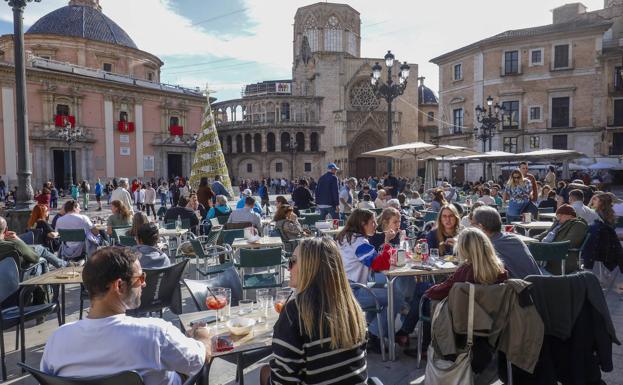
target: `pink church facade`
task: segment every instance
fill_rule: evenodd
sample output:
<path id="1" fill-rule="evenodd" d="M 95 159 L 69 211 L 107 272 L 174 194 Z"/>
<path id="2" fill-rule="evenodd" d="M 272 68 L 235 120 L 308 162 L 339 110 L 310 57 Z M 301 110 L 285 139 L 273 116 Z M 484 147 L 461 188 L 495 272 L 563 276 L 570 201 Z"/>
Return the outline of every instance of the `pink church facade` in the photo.
<path id="1" fill-rule="evenodd" d="M 195 144 L 193 135 L 199 132 L 206 98 L 200 91 L 160 83 L 160 72 L 163 62 L 156 56 L 140 50 L 126 33 L 102 12 L 98 0 L 71 0 L 68 6 L 60 8 L 43 17 L 27 30 L 25 36 L 29 138 L 33 169 L 33 188 L 38 189 L 46 180 L 54 180 L 58 187 L 69 180 L 69 156 L 73 156 L 74 179 L 93 181 L 124 177 L 149 179 L 176 175 L 189 176 Z M 0 40 L 0 175 L 11 185 L 16 182 L 17 165 L 15 107 L 15 79 L 12 35 L 2 35 Z M 71 146 L 71 155 L 65 142 L 58 135 L 60 129 L 67 125 L 80 128 L 84 136 Z"/>

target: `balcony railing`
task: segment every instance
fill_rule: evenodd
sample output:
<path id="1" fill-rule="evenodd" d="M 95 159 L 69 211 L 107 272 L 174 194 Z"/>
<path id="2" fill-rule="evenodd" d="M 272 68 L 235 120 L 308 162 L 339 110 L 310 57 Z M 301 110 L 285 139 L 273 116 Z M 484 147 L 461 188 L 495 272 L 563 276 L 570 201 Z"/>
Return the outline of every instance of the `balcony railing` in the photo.
<path id="1" fill-rule="evenodd" d="M 552 126 L 552 121 L 548 119 L 546 121 L 545 119 L 547 129 L 558 129 L 571 128 L 575 128 L 576 126 L 576 118 L 574 117 L 570 119 L 569 118 L 569 123 L 565 125 L 560 125 Z M 556 122 L 559 123 L 561 122 Z"/>
<path id="2" fill-rule="evenodd" d="M 506 71 L 505 67 L 500 67 L 500 77 L 516 76 L 520 76 L 524 74 L 520 71 L 519 70 L 515 71 Z"/>

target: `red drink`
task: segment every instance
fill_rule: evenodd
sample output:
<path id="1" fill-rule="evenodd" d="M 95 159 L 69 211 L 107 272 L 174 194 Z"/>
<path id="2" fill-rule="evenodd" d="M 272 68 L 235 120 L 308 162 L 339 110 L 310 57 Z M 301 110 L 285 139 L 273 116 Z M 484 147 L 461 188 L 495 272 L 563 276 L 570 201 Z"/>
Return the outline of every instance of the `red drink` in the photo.
<path id="1" fill-rule="evenodd" d="M 333 227 L 334 229 L 338 229 L 339 225 L 339 220 L 337 219 L 333 219 Z"/>
<path id="2" fill-rule="evenodd" d="M 206 306 L 211 310 L 218 310 L 224 308 L 227 304 L 227 300 L 225 297 L 221 296 L 210 296 L 206 298 Z"/>
<path id="3" fill-rule="evenodd" d="M 512 233 L 514 230 L 514 225 L 505 225 L 505 232 L 510 233 Z"/>
<path id="4" fill-rule="evenodd" d="M 274 304 L 275 311 L 280 314 L 283 309 L 284 305 L 282 302 L 278 302 Z"/>

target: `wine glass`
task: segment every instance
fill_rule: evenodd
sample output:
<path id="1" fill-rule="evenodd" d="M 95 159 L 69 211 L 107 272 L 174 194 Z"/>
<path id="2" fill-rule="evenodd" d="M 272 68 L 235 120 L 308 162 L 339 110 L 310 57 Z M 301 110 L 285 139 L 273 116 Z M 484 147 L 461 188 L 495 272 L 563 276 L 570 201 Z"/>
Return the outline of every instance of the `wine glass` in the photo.
<path id="1" fill-rule="evenodd" d="M 439 249 L 435 248 L 431 248 L 429 258 L 431 263 L 434 263 L 439 260 Z"/>
<path id="2" fill-rule="evenodd" d="M 215 327 L 218 331 L 219 314 L 219 310 L 225 307 L 228 303 L 227 288 L 217 287 L 215 288 L 208 289 L 208 295 L 206 298 L 206 305 L 208 309 L 212 310 L 216 310 L 216 320 Z"/>
<path id="3" fill-rule="evenodd" d="M 283 289 L 281 290 L 277 290 L 275 298 L 274 307 L 275 310 L 279 315 L 285 306 L 287 301 L 291 295 L 292 294 L 292 290 L 287 289 Z"/>

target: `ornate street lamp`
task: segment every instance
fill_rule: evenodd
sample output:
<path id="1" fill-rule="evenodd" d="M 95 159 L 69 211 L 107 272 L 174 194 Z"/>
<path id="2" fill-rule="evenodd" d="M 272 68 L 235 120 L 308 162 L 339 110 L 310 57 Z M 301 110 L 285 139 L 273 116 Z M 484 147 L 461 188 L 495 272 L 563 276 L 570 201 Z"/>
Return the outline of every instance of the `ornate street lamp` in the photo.
<path id="1" fill-rule="evenodd" d="M 69 170 L 69 187 L 71 193 L 71 188 L 75 182 L 73 175 L 73 159 L 71 151 L 71 145 L 76 142 L 83 137 L 82 130 L 78 127 L 72 127 L 71 123 L 65 119 L 64 122 L 64 126 L 59 128 L 58 133 L 59 138 L 67 143 L 68 158 Z"/>
<path id="2" fill-rule="evenodd" d="M 286 143 L 286 144 L 291 155 L 291 176 L 290 181 L 294 181 L 295 158 L 295 154 L 297 153 L 298 149 L 298 143 L 294 137 L 290 137 L 290 142 Z"/>
<path id="3" fill-rule="evenodd" d="M 392 78 L 392 70 L 394 65 L 395 57 L 389 50 L 384 58 L 387 71 L 387 79 L 385 83 L 381 79 L 382 66 L 377 62 L 372 68 L 371 81 L 376 97 L 384 99 L 387 103 L 388 107 L 387 116 L 387 146 L 392 146 L 392 103 L 394 99 L 403 94 L 406 87 L 410 69 L 409 65 L 405 61 L 400 67 L 399 80 L 396 84 Z M 387 162 L 387 169 L 388 173 L 392 173 L 392 163 L 390 158 Z"/>
<path id="4" fill-rule="evenodd" d="M 14 35 L 14 52 L 16 87 L 16 124 L 18 161 L 17 168 L 18 185 L 15 210 L 29 210 L 34 203 L 33 199 L 34 195 L 31 183 L 32 168 L 29 147 L 28 122 L 26 106 L 27 106 L 26 89 L 26 78 L 24 50 L 23 14 L 25 6 L 33 0 L 10 0 L 5 0 L 12 9 L 13 13 Z M 34 0 L 36 3 L 42 0 Z"/>
<path id="5" fill-rule="evenodd" d="M 475 109 L 477 120 L 480 125 L 476 131 L 474 131 L 474 138 L 477 140 L 482 141 L 482 153 L 486 152 L 487 142 L 488 140 L 488 151 L 492 151 L 492 139 L 496 132 L 498 126 L 502 121 L 505 109 L 497 103 L 493 104 L 493 98 L 489 95 L 486 100 L 487 106 L 482 108 L 479 104 Z M 486 161 L 483 161 L 483 178 L 486 178 Z"/>

